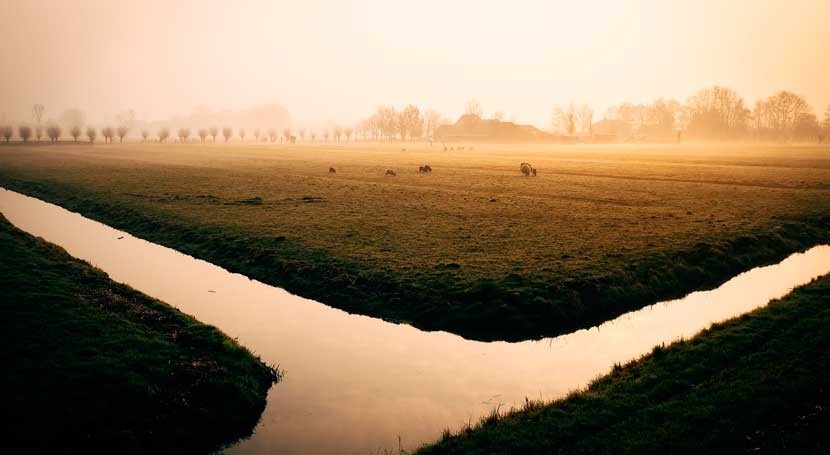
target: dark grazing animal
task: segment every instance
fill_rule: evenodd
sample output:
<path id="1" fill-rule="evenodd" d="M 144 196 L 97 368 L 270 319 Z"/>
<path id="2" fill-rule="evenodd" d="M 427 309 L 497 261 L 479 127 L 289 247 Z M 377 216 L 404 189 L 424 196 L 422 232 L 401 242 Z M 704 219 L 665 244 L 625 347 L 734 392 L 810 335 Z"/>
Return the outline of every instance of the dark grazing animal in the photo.
<path id="1" fill-rule="evenodd" d="M 332 167 L 329 167 L 329 173 L 336 173 L 336 169 Z"/>
<path id="2" fill-rule="evenodd" d="M 527 177 L 534 173 L 534 169 L 533 168 L 529 163 L 524 162 L 520 164 L 520 170 L 523 175 Z"/>
<path id="3" fill-rule="evenodd" d="M 385 176 L 396 176 L 396 174 L 394 170 L 392 169 L 386 169 L 385 174 Z"/>
<path id="4" fill-rule="evenodd" d="M 427 165 L 419 166 L 419 173 L 428 173 L 432 172 L 432 169 L 430 165 L 426 164 Z"/>

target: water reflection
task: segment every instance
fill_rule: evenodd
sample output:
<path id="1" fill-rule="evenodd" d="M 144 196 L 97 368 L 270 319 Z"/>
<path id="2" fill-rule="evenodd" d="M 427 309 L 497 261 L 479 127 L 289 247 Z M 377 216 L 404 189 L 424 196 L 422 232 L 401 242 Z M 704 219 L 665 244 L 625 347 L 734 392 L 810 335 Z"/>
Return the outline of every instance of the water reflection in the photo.
<path id="1" fill-rule="evenodd" d="M 716 290 L 694 293 L 680 300 L 660 303 L 626 315 L 595 328 L 545 340 L 518 343 L 469 341 L 445 332 L 423 332 L 411 327 L 346 313 L 226 271 L 218 267 L 118 231 L 58 207 L 10 191 L 0 190 L 0 211 L 17 227 L 64 247 L 70 254 L 88 261 L 107 272 L 113 278 L 171 304 L 238 339 L 268 362 L 278 364 L 287 371 L 284 381 L 271 389 L 268 405 L 252 438 L 228 450 L 233 453 L 362 453 L 397 448 L 399 435 L 406 449 L 438 437 L 443 428 L 458 428 L 500 405 L 502 409 L 523 404 L 524 397 L 549 399 L 560 397 L 610 369 L 615 362 L 624 362 L 649 351 L 654 345 L 692 335 L 711 324 L 759 307 L 817 276 L 830 272 L 830 246 L 816 247 L 803 254 L 796 254 L 777 265 L 755 269 L 736 277 Z"/>

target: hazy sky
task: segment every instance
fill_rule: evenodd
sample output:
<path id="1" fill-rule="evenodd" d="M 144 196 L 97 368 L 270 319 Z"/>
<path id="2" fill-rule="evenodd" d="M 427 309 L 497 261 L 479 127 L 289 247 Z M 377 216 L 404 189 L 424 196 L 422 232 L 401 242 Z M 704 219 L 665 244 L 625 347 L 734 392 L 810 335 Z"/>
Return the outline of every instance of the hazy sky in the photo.
<path id="1" fill-rule="evenodd" d="M 275 101 L 289 109 L 297 126 L 336 122 L 348 125 L 381 104 L 430 106 L 453 118 L 460 114 L 467 99 L 478 98 L 487 115 L 498 110 L 521 121 L 548 127 L 552 106 L 571 101 L 590 104 L 601 114 L 611 103 L 649 101 L 660 96 L 684 99 L 704 86 L 719 84 L 735 88 L 751 103 L 782 88 L 804 95 L 821 118 L 830 101 L 830 0 L 479 1 L 421 0 L 306 1 L 0 0 L 0 114 L 10 119 L 28 118 L 32 103 L 45 103 L 48 118 L 68 107 L 80 107 L 95 121 L 110 120 L 117 112 L 133 107 L 140 118 L 159 119 L 190 112 L 195 105 L 234 109 Z"/>

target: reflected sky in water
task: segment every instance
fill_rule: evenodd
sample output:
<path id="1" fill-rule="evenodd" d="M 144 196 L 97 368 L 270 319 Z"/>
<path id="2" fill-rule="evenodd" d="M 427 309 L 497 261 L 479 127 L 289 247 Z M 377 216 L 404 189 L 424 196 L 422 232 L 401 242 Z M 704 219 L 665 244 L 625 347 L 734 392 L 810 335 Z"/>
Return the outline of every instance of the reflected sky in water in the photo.
<path id="1" fill-rule="evenodd" d="M 792 256 L 777 265 L 753 269 L 710 291 L 693 293 L 682 299 L 658 303 L 595 327 L 554 338 L 516 343 L 470 341 L 446 332 L 424 332 L 412 327 L 347 313 L 258 282 L 87 219 L 53 205 L 0 188 L 0 210 L 15 226 L 56 244 L 107 272 L 112 278 L 166 302 L 234 337 L 270 364 L 279 364 L 286 372 L 284 380 L 269 391 L 268 405 L 253 436 L 228 450 L 232 453 L 368 453 L 384 449 L 398 449 L 398 436 L 407 450 L 439 437 L 444 428 L 457 429 L 500 406 L 502 410 L 523 404 L 525 398 L 551 400 L 586 385 L 590 380 L 608 371 L 615 362 L 624 362 L 649 352 L 654 345 L 690 336 L 713 323 L 750 311 L 788 293 L 792 288 L 830 271 L 830 246 L 820 246 Z"/>

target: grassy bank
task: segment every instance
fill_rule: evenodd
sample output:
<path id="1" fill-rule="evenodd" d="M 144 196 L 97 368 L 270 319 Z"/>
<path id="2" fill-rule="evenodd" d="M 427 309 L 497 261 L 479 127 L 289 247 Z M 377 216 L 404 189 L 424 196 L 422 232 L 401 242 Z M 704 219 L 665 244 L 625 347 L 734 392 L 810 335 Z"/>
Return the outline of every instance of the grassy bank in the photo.
<path id="1" fill-rule="evenodd" d="M 826 431 L 830 422 L 830 337 L 830 277 L 825 276 L 762 308 L 741 317 L 714 326 L 689 340 L 658 348 L 643 358 L 620 367 L 594 382 L 588 389 L 551 404 L 529 403 L 524 410 L 501 416 L 491 416 L 473 428 L 446 435 L 440 442 L 420 450 L 423 454 L 617 453 L 825 453 L 830 447 L 830 436 Z"/>
<path id="2" fill-rule="evenodd" d="M 0 415 L 4 421 L 0 447 L 5 453 L 72 453 L 109 451 L 113 453 L 206 452 L 250 434 L 264 407 L 266 394 L 277 373 L 215 328 L 203 324 L 165 304 L 109 279 L 106 274 L 71 256 L 58 247 L 19 231 L 0 215 L 0 329 L 5 339 L 0 355 L 4 368 L 0 383 L 5 395 Z"/>
<path id="3" fill-rule="evenodd" d="M 121 146 L 3 147 L 0 151 L 0 186 L 44 199 L 152 241 L 345 310 L 410 323 L 422 329 L 443 329 L 476 339 L 522 339 L 557 334 L 588 326 L 660 299 L 677 297 L 695 289 L 712 287 L 748 268 L 781 260 L 787 255 L 830 238 L 830 159 L 826 148 L 808 147 L 598 147 L 566 148 L 476 146 L 474 151 L 445 153 L 410 144 L 406 151 L 373 145 L 272 147 L 134 144 Z M 529 160 L 541 171 L 538 178 L 521 178 L 517 165 Z M 428 175 L 417 174 L 417 165 L 429 162 L 435 171 Z M 398 169 L 398 178 L 383 178 L 386 167 Z"/>

